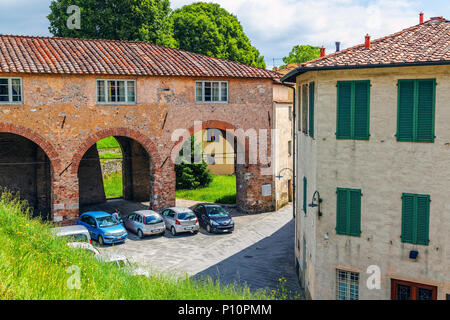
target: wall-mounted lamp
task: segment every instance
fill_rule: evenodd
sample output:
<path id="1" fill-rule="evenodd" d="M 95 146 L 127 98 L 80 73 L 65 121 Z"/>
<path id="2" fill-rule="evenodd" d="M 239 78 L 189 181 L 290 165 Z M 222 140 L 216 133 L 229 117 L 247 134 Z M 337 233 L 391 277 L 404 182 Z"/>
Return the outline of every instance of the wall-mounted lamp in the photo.
<path id="1" fill-rule="evenodd" d="M 315 191 L 315 192 L 312 199 L 312 203 L 308 206 L 312 208 L 318 207 L 318 214 L 319 218 L 322 217 L 321 204 L 323 201 L 321 197 L 320 198 L 320 193 L 317 191 Z"/>

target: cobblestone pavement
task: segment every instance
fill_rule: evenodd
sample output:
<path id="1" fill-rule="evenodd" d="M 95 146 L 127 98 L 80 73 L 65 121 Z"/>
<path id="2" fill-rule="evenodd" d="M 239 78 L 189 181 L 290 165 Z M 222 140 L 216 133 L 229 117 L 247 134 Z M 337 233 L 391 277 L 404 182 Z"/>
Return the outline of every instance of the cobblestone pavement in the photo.
<path id="1" fill-rule="evenodd" d="M 232 208 L 227 208 L 233 217 L 236 225 L 235 230 L 232 234 L 208 234 L 203 228 L 198 235 L 182 234 L 174 237 L 167 231 L 165 236 L 147 237 L 140 241 L 136 235 L 130 233 L 126 243 L 112 247 L 102 247 L 103 252 L 119 252 L 127 256 L 129 260 L 153 271 L 180 276 L 186 276 L 199 277 L 210 276 L 214 279 L 218 279 L 225 284 L 237 282 L 241 284 L 245 283 L 252 289 L 277 289 L 280 278 L 286 279 L 285 289 L 292 292 L 292 297 L 300 295 L 300 290 L 295 272 L 294 259 L 294 222 L 292 212 L 292 206 L 287 206 L 279 211 L 250 215 L 243 214 Z M 120 207 L 122 214 L 131 206 L 118 201 L 109 204 L 113 207 Z M 176 204 L 182 206 L 192 206 L 195 202 L 182 200 Z M 132 204 L 133 210 L 140 206 Z"/>

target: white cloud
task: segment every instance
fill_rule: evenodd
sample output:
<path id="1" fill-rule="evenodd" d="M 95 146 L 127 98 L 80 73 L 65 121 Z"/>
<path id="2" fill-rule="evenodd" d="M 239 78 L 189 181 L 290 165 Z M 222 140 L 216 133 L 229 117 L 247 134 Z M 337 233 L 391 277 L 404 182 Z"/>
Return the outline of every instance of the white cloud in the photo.
<path id="1" fill-rule="evenodd" d="M 334 41 L 341 41 L 341 48 L 349 47 L 363 42 L 365 34 L 369 33 L 373 39 L 393 33 L 418 23 L 420 8 L 416 0 L 367 0 L 363 1 L 351 0 L 214 0 L 205 1 L 218 3 L 224 8 L 236 15 L 242 24 L 246 33 L 255 45 L 268 60 L 286 56 L 292 47 L 297 44 L 325 45 L 328 52 L 335 50 Z M 176 8 L 195 1 L 179 0 L 172 0 L 172 7 Z M 433 12 L 427 12 L 429 17 Z"/>

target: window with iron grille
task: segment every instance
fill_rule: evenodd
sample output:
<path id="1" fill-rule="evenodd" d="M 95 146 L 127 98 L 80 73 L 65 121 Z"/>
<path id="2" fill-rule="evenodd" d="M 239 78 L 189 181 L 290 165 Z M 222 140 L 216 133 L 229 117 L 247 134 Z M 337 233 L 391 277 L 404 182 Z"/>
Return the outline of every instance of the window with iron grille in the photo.
<path id="1" fill-rule="evenodd" d="M 359 273 L 347 271 L 336 269 L 336 300 L 359 300 Z"/>
<path id="2" fill-rule="evenodd" d="M 216 81 L 196 81 L 196 103 L 228 103 L 228 82 Z"/>
<path id="3" fill-rule="evenodd" d="M 102 104 L 136 104 L 136 80 L 113 80 L 107 79 L 105 80 L 97 80 L 97 103 Z"/>
<path id="4" fill-rule="evenodd" d="M 22 78 L 0 78 L 0 104 L 20 104 L 23 102 L 22 91 Z"/>

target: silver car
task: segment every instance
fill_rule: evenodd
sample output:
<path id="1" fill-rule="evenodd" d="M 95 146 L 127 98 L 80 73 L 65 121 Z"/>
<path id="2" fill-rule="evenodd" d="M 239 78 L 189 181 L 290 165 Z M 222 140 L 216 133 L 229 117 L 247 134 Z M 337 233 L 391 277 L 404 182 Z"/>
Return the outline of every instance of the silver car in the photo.
<path id="1" fill-rule="evenodd" d="M 79 225 L 75 225 L 73 226 L 59 227 L 52 229 L 52 232 L 58 237 L 66 239 L 69 243 L 73 243 L 84 242 L 91 243 L 91 239 L 90 234 L 87 228 L 83 226 Z"/>
<path id="2" fill-rule="evenodd" d="M 164 210 L 162 214 L 167 229 L 170 230 L 173 236 L 176 236 L 178 233 L 189 232 L 196 234 L 199 232 L 199 222 L 196 216 L 192 210 L 188 208 L 179 207 L 175 207 Z"/>
<path id="3" fill-rule="evenodd" d="M 166 228 L 165 222 L 161 216 L 156 212 L 149 210 L 143 210 L 134 212 L 122 220 L 125 228 L 137 234 L 140 239 L 148 235 L 153 235 L 157 234 L 160 235 L 164 235 Z"/>

